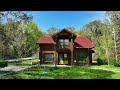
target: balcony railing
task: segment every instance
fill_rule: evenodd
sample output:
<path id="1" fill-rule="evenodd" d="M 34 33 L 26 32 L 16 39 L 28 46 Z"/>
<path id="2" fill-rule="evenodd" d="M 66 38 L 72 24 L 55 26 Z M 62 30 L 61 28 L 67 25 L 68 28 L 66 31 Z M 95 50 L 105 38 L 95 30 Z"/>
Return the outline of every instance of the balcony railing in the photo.
<path id="1" fill-rule="evenodd" d="M 58 46 L 60 48 L 70 48 L 70 43 L 59 43 Z"/>

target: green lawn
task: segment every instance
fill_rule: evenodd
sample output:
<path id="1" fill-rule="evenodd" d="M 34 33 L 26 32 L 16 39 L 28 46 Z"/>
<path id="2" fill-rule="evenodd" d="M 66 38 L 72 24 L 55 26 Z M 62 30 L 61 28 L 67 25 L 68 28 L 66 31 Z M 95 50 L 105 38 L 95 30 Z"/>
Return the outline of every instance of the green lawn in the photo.
<path id="1" fill-rule="evenodd" d="M 72 67 L 50 67 L 38 66 L 36 67 L 30 68 L 23 71 L 20 71 L 15 74 L 12 74 L 4 76 L 0 76 L 0 79 L 120 79 L 120 72 L 115 72 L 104 70 L 90 69 L 94 67 L 95 66 L 87 67 L 78 67 L 80 66 Z M 49 72 L 49 74 L 47 75 L 42 75 L 41 73 L 43 72 Z"/>
<path id="2" fill-rule="evenodd" d="M 116 72 L 120 72 L 120 67 L 116 67 L 112 65 L 93 65 L 89 67 L 92 69 L 96 69 L 94 68 L 98 69 L 102 69 L 111 70 Z"/>
<path id="3" fill-rule="evenodd" d="M 12 62 L 8 63 L 8 66 L 19 66 L 24 65 L 22 66 L 27 65 L 32 65 L 32 62 L 36 62 L 40 59 L 32 59 L 34 60 L 29 60 L 18 62 Z"/>

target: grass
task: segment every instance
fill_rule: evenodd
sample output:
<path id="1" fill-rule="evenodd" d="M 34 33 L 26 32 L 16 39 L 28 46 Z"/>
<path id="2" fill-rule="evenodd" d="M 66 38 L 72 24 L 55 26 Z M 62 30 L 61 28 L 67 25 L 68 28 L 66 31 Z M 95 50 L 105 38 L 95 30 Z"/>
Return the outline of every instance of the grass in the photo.
<path id="1" fill-rule="evenodd" d="M 116 67 L 112 65 L 94 65 L 90 66 L 91 69 L 95 69 L 95 68 L 99 69 L 103 69 L 115 71 L 118 72 L 116 71 L 120 72 L 120 67 Z"/>
<path id="2" fill-rule="evenodd" d="M 24 70 L 25 71 L 20 71 L 15 74 L 12 74 L 4 76 L 0 76 L 0 79 L 119 79 L 120 77 L 120 72 L 115 72 L 104 70 L 90 69 L 93 68 L 94 68 L 94 66 L 88 67 L 81 67 L 77 66 L 73 67 L 54 67 L 40 66 L 36 66 L 38 67 L 34 67 Z M 45 75 L 39 74 L 43 72 L 49 72 L 49 74 L 47 75 Z M 106 67 L 108 66 L 104 66 L 102 67 Z"/>
<path id="3" fill-rule="evenodd" d="M 37 59 L 31 59 L 33 60 L 29 60 L 18 62 L 12 62 L 8 63 L 8 66 L 20 66 L 23 65 L 21 66 L 28 65 L 32 65 L 32 62 L 37 62 L 39 60 Z"/>

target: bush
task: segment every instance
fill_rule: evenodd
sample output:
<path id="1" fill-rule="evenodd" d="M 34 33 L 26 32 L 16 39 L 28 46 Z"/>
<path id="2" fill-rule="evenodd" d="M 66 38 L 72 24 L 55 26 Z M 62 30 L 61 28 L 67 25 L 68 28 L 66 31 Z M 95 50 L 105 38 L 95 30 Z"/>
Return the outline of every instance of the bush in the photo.
<path id="1" fill-rule="evenodd" d="M 113 64 L 117 62 L 116 61 L 115 58 L 110 58 L 110 65 L 115 65 Z"/>
<path id="2" fill-rule="evenodd" d="M 0 61 L 0 67 L 3 67 L 1 68 L 6 67 L 8 66 L 8 62 L 6 61 Z"/>
<path id="3" fill-rule="evenodd" d="M 120 60 L 116 61 L 114 63 L 115 68 L 116 67 L 120 67 Z"/>
<path id="4" fill-rule="evenodd" d="M 103 65 L 105 63 L 99 58 L 96 59 L 98 65 Z"/>

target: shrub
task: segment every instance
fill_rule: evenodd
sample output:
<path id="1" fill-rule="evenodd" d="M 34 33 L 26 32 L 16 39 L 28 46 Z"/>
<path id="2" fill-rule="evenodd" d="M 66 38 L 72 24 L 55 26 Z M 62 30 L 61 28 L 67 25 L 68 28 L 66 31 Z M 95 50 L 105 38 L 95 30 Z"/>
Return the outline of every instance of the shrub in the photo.
<path id="1" fill-rule="evenodd" d="M 99 58 L 96 59 L 98 65 L 103 65 L 105 63 Z"/>
<path id="2" fill-rule="evenodd" d="M 114 63 L 115 68 L 116 67 L 120 67 L 120 60 L 116 61 Z"/>
<path id="3" fill-rule="evenodd" d="M 113 65 L 115 64 L 113 63 L 117 63 L 116 62 L 115 58 L 110 58 L 110 64 Z"/>
<path id="4" fill-rule="evenodd" d="M 0 67 L 3 67 L 1 68 L 6 67 L 8 66 L 8 62 L 6 61 L 0 61 Z"/>

